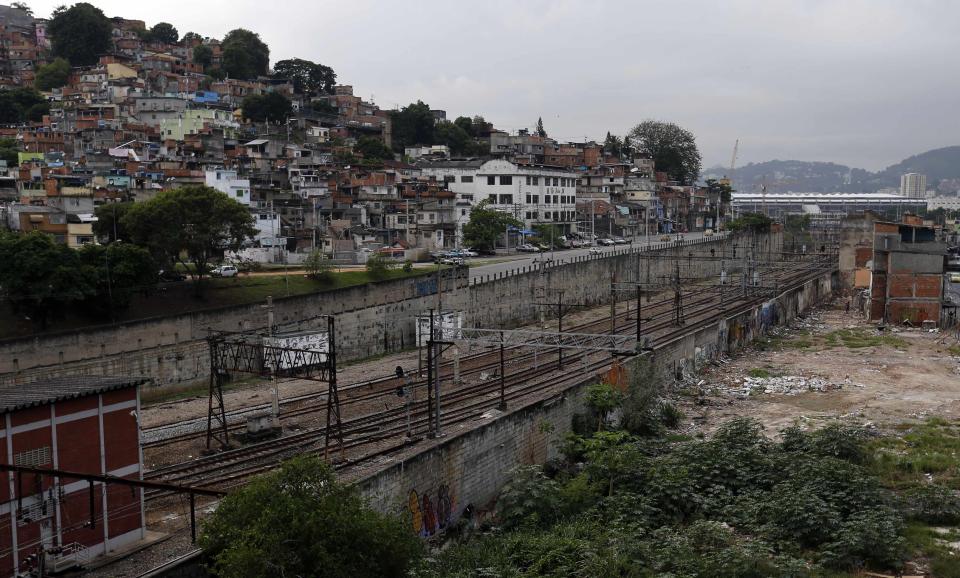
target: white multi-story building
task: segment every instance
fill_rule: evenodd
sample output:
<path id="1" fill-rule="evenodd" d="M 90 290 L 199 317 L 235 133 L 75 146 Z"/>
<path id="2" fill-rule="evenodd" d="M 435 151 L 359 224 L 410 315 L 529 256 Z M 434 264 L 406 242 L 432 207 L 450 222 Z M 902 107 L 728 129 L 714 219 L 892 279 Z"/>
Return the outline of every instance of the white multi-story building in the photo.
<path id="1" fill-rule="evenodd" d="M 421 174 L 446 182 L 447 189 L 456 193 L 458 202 L 474 206 L 483 201 L 488 201 L 492 208 L 512 214 L 524 223 L 525 229 L 537 224 L 555 224 L 566 232 L 576 231 L 576 191 L 578 174 L 563 168 L 537 165 L 518 165 L 502 159 L 483 161 L 452 161 L 448 163 L 434 163 L 423 166 Z M 458 222 L 458 231 L 464 222 Z"/>
<path id="2" fill-rule="evenodd" d="M 250 183 L 249 179 L 240 179 L 236 170 L 219 168 L 205 171 L 205 184 L 226 194 L 231 198 L 244 205 L 249 207 L 251 203 L 250 190 Z"/>
<path id="3" fill-rule="evenodd" d="M 261 203 L 252 203 L 251 197 L 250 179 L 240 179 L 236 170 L 219 168 L 205 171 L 205 179 L 206 185 L 222 192 L 231 198 L 249 208 L 254 218 L 254 226 L 257 230 L 256 239 L 263 246 L 273 246 L 280 243 L 278 239 L 281 229 L 280 216 L 268 206 Z"/>
<path id="4" fill-rule="evenodd" d="M 901 180 L 900 195 L 910 198 L 924 198 L 926 195 L 926 175 L 915 173 L 908 173 L 901 176 Z"/>

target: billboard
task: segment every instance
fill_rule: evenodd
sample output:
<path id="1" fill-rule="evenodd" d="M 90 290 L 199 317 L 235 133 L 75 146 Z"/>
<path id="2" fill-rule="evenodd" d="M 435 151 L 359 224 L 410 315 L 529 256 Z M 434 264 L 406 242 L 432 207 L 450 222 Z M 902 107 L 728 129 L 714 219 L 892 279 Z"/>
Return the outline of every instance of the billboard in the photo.
<path id="1" fill-rule="evenodd" d="M 325 354 L 329 352 L 329 336 L 327 331 L 322 332 L 282 334 L 263 338 L 263 346 L 318 352 Z M 291 351 L 283 351 L 279 361 L 280 369 L 290 369 L 298 367 L 303 362 L 296 359 L 296 353 Z M 320 362 L 327 362 L 327 355 L 320 355 Z"/>
<path id="2" fill-rule="evenodd" d="M 435 328 L 438 330 L 436 336 L 440 340 L 453 340 L 459 337 L 462 326 L 462 312 L 452 311 L 448 311 L 433 314 Z M 416 338 L 418 347 L 425 346 L 429 338 L 430 326 L 430 314 L 421 315 L 416 316 Z"/>

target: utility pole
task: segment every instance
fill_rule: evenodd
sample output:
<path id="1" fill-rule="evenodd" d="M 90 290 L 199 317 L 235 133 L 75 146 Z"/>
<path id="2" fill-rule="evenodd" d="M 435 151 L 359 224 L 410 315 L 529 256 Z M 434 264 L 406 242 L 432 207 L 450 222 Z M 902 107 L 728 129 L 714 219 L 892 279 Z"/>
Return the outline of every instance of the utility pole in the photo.
<path id="1" fill-rule="evenodd" d="M 506 411 L 505 388 L 505 361 L 504 350 L 503 333 L 501 330 L 500 335 L 499 353 L 500 373 L 499 379 L 500 391 L 500 399 L 498 408 L 502 411 Z"/>
<path id="2" fill-rule="evenodd" d="M 426 381 L 428 397 L 427 402 L 427 414 L 428 430 L 430 437 L 436 437 L 436 432 L 433 425 L 434 401 L 432 388 L 433 380 L 433 338 L 434 316 L 434 310 L 430 309 L 430 324 L 427 345 L 427 381 Z"/>
<path id="3" fill-rule="evenodd" d="M 616 334 L 616 320 L 615 316 L 616 312 L 616 292 L 615 288 L 616 284 L 616 272 L 611 273 L 610 298 L 610 334 Z"/>
<path id="4" fill-rule="evenodd" d="M 563 290 L 558 290 L 558 300 L 557 304 L 558 310 L 558 333 L 561 334 L 563 333 L 562 325 L 563 313 Z M 563 365 L 563 348 L 558 346 L 558 369 L 562 369 Z"/>

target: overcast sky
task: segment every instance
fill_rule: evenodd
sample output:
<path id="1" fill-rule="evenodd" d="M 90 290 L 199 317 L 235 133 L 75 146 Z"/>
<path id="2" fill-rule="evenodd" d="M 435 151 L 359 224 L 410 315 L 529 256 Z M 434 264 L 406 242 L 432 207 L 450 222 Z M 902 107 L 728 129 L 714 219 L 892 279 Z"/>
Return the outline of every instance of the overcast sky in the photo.
<path id="1" fill-rule="evenodd" d="M 832 161 L 875 170 L 931 148 L 960 144 L 960 2 L 945 0 L 687 1 L 439 0 L 203 1 L 165 0 L 149 2 L 93 0 L 107 15 L 173 23 L 180 31 L 220 37 L 233 28 L 244 27 L 258 32 L 271 49 L 271 61 L 297 56 L 334 67 L 340 82 L 353 85 L 356 94 L 389 109 L 419 99 L 454 116 L 480 114 L 503 130 L 533 127 L 540 115 L 550 136 L 564 140 L 603 139 L 607 131 L 622 134 L 639 121 L 650 118 L 676 122 L 695 133 L 706 166 L 729 163 L 735 139 L 741 139 L 738 165 L 777 158 Z M 28 1 L 38 16 L 47 16 L 60 1 Z"/>

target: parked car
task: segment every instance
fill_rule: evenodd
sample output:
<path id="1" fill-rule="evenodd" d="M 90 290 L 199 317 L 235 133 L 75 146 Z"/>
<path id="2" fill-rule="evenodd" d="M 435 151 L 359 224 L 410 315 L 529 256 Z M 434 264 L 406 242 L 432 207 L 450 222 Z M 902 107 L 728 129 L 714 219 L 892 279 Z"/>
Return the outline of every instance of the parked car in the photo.
<path id="1" fill-rule="evenodd" d="M 471 257 L 478 257 L 479 253 L 475 251 L 470 248 L 463 248 L 459 250 L 461 256 L 473 258 Z"/>
<path id="2" fill-rule="evenodd" d="M 236 266 L 232 265 L 222 265 L 217 267 L 211 271 L 211 276 L 217 277 L 221 277 L 226 278 L 235 277 L 239 272 Z"/>
<path id="3" fill-rule="evenodd" d="M 615 244 L 627 244 L 627 240 L 621 237 L 613 237 L 612 240 Z"/>
<path id="4" fill-rule="evenodd" d="M 465 264 L 465 260 L 461 257 L 448 256 L 443 258 L 439 259 L 439 263 L 442 264 L 461 266 Z"/>
<path id="5" fill-rule="evenodd" d="M 704 236 L 706 237 L 710 237 L 714 235 L 714 231 L 711 229 L 706 229 L 704 232 Z"/>
<path id="6" fill-rule="evenodd" d="M 602 238 L 597 240 L 597 243 L 600 245 L 607 246 L 611 246 L 615 244 L 615 243 L 612 239 L 608 238 Z"/>
<path id="7" fill-rule="evenodd" d="M 538 248 L 533 245 L 528 243 L 523 243 L 517 247 L 517 251 L 522 252 L 538 252 Z"/>
<path id="8" fill-rule="evenodd" d="M 175 270 L 165 270 L 161 269 L 158 273 L 158 277 L 161 282 L 178 282 L 186 280 L 186 275 Z"/>
<path id="9" fill-rule="evenodd" d="M 596 247 L 591 247 L 588 252 L 589 255 L 601 255 L 603 252 L 600 248 Z"/>

